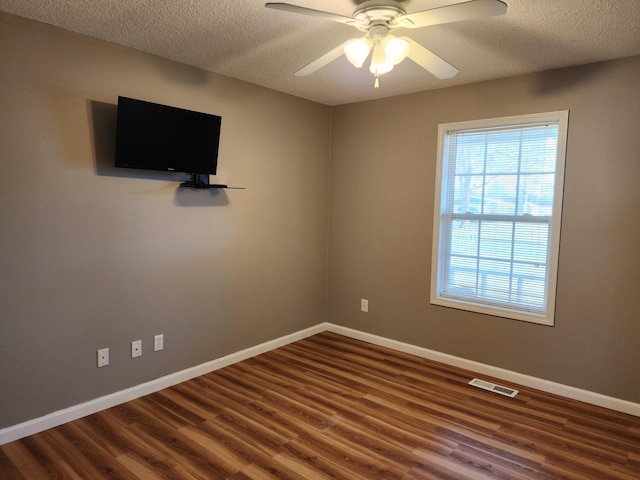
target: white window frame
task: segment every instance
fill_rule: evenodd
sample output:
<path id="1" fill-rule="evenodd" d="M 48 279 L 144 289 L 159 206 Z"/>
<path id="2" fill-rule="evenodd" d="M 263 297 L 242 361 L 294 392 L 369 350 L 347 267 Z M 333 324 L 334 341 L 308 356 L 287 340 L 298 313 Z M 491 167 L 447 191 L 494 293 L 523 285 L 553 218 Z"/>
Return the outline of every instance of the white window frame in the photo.
<path id="1" fill-rule="evenodd" d="M 545 325 L 553 326 L 555 321 L 555 307 L 560 240 L 560 233 L 564 180 L 565 161 L 569 110 L 552 112 L 441 124 L 438 129 L 437 167 L 436 171 L 433 236 L 430 303 L 437 305 Z M 444 231 L 446 224 L 445 216 L 448 178 L 447 161 L 449 153 L 449 135 L 454 132 L 524 126 L 525 125 L 551 123 L 558 125 L 557 152 L 553 198 L 552 218 L 549 223 L 551 231 L 547 254 L 546 289 L 545 293 L 546 303 L 542 311 L 535 312 L 520 308 L 510 308 L 508 304 L 501 304 L 489 301 L 479 303 L 472 298 L 466 298 L 458 296 L 443 295 L 442 288 L 444 266 L 447 261 L 448 240 Z"/>

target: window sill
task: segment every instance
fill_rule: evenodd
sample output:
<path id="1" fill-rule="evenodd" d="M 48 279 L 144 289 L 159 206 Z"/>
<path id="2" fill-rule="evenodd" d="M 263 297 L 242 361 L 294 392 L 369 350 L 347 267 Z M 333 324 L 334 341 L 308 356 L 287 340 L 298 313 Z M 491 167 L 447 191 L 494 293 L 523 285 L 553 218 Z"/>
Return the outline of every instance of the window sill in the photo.
<path id="1" fill-rule="evenodd" d="M 554 326 L 554 316 L 553 312 L 543 315 L 493 306 L 484 305 L 441 297 L 432 297 L 430 301 L 431 304 L 455 309 L 505 318 L 533 323 L 546 326 Z"/>

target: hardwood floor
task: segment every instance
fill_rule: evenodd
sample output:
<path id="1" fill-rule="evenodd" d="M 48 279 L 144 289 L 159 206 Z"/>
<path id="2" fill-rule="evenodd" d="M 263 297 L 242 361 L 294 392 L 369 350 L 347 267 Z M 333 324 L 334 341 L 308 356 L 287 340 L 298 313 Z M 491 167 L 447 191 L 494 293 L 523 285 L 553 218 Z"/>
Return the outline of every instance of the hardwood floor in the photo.
<path id="1" fill-rule="evenodd" d="M 515 385 L 521 392 L 513 399 L 466 385 L 473 373 L 325 332 L 176 386 L 0 447 L 0 479 L 233 479 L 403 479 L 640 479 L 640 418 L 573 401 Z"/>

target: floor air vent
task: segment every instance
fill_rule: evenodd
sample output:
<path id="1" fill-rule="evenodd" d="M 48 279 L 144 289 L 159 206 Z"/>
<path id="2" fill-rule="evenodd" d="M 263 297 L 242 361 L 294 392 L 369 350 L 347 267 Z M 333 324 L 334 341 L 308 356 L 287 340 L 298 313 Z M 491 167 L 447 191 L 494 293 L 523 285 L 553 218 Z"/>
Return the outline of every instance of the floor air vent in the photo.
<path id="1" fill-rule="evenodd" d="M 475 378 L 469 382 L 469 386 L 470 385 L 513 398 L 518 394 L 518 390 L 513 389 L 482 380 Z"/>

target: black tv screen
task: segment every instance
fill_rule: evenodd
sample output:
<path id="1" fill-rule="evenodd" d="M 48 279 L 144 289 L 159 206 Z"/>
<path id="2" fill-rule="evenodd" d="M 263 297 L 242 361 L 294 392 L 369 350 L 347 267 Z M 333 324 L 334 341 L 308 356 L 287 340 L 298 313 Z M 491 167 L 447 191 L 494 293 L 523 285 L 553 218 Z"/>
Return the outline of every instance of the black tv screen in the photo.
<path id="1" fill-rule="evenodd" d="M 216 174 L 221 124 L 220 116 L 119 96 L 118 101 L 115 160 L 116 167 L 170 171 L 201 174 Z"/>

